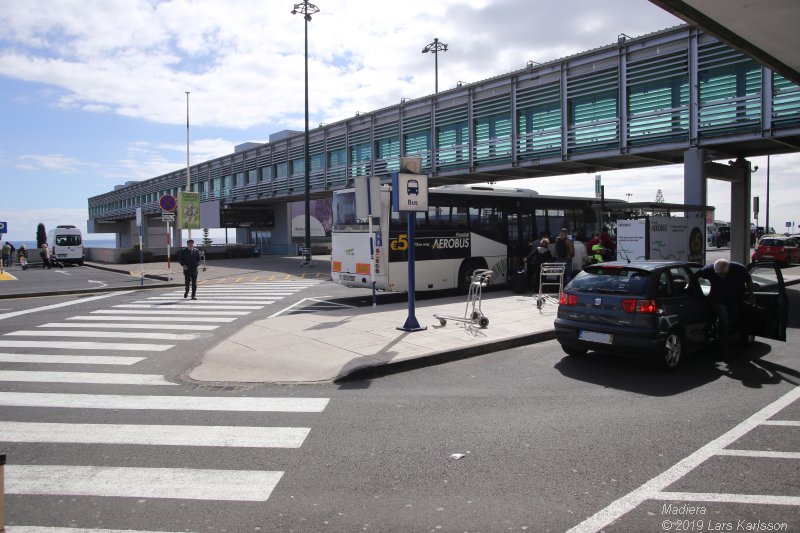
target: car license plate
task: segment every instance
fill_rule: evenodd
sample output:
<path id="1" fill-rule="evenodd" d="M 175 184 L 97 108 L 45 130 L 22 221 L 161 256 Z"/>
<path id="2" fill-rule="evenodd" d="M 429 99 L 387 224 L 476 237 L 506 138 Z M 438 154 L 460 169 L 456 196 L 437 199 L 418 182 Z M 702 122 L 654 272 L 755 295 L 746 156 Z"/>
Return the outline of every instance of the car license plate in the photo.
<path id="1" fill-rule="evenodd" d="M 612 344 L 612 336 L 609 334 L 595 332 L 583 330 L 580 330 L 579 333 L 578 338 L 585 341 L 606 344 Z"/>
<path id="2" fill-rule="evenodd" d="M 340 278 L 345 281 L 355 281 L 355 276 L 353 275 L 342 274 L 341 276 L 340 274 Z"/>
<path id="3" fill-rule="evenodd" d="M 773 256 L 771 255 L 763 255 L 763 258 L 766 259 L 773 259 Z"/>

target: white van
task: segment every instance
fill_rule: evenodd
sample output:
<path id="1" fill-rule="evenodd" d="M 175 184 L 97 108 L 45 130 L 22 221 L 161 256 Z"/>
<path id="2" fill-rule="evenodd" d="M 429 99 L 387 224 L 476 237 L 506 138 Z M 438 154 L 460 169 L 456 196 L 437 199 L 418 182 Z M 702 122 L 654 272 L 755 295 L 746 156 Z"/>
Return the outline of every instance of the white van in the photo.
<path id="1" fill-rule="evenodd" d="M 58 225 L 56 229 L 48 232 L 48 244 L 51 248 L 52 257 L 56 260 L 62 263 L 73 263 L 82 266 L 84 259 L 84 250 L 81 230 L 72 225 Z"/>

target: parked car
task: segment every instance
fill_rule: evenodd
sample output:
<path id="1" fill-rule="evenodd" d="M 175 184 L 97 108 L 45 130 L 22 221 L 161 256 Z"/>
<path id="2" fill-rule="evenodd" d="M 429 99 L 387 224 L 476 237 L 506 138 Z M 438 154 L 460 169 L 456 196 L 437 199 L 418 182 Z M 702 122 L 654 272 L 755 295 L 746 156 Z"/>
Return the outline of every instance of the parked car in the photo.
<path id="1" fill-rule="evenodd" d="M 704 287 L 694 275 L 701 265 L 682 261 L 616 261 L 588 266 L 567 285 L 561 295 L 555 326 L 556 337 L 565 353 L 574 356 L 581 356 L 592 350 L 613 353 L 656 357 L 665 368 L 671 370 L 677 368 L 687 354 L 716 341 L 715 318 Z M 747 266 L 754 282 L 757 307 L 742 310 L 738 325 L 731 330 L 742 332 L 741 341 L 752 342 L 756 336 L 785 340 L 788 311 L 788 300 L 780 269 L 773 263 L 760 263 Z"/>
<path id="2" fill-rule="evenodd" d="M 770 235 L 761 238 L 756 249 L 752 255 L 752 261 L 755 262 L 765 261 L 776 262 L 784 266 L 789 266 L 793 263 L 800 263 L 800 240 L 793 237 L 774 236 Z"/>

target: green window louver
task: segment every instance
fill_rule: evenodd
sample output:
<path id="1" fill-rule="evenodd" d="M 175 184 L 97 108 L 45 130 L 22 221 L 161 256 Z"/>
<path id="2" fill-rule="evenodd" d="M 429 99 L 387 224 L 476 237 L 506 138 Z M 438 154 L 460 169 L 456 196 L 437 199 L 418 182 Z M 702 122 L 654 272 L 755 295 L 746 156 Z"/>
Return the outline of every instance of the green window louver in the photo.
<path id="1" fill-rule="evenodd" d="M 473 106 L 474 136 L 474 159 L 475 165 L 504 162 L 511 159 L 512 140 L 511 142 L 512 126 L 510 107 L 510 94 L 476 101 Z"/>
<path id="2" fill-rule="evenodd" d="M 519 158 L 527 159 L 560 153 L 561 149 L 561 129 L 562 115 L 561 111 L 560 84 L 556 82 L 519 90 L 517 90 L 518 144 L 517 149 Z"/>

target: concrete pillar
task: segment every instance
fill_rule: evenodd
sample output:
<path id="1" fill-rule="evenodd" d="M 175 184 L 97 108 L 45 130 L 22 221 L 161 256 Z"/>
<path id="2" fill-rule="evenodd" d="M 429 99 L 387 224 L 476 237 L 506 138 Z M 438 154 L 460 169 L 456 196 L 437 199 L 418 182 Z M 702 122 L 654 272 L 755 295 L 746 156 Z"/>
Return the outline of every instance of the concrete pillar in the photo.
<path id="1" fill-rule="evenodd" d="M 732 166 L 739 171 L 741 179 L 731 181 L 731 260 L 745 264 L 750 263 L 750 231 L 751 209 L 751 169 L 749 161 L 739 158 Z"/>
<path id="2" fill-rule="evenodd" d="M 684 204 L 697 205 L 707 205 L 707 186 L 706 163 L 706 153 L 704 149 L 692 148 L 684 152 Z"/>

